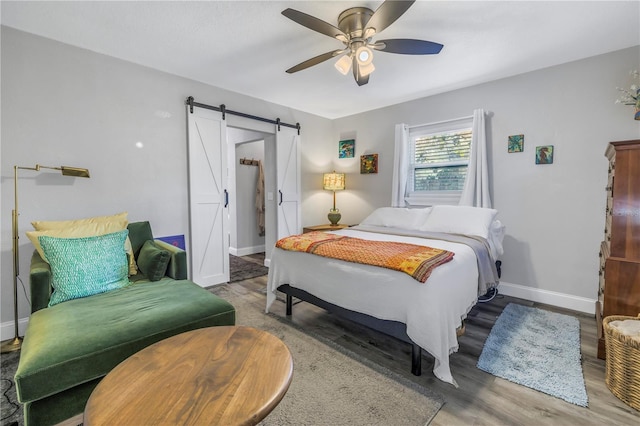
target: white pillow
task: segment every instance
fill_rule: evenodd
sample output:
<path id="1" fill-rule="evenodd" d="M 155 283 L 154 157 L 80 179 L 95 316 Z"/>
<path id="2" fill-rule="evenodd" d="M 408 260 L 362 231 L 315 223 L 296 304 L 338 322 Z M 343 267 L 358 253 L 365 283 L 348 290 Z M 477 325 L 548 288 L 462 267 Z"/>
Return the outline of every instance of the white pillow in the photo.
<path id="1" fill-rule="evenodd" d="M 432 208 L 413 209 L 405 208 L 383 207 L 375 210 L 366 218 L 360 222 L 363 225 L 368 225 L 390 227 L 395 227 L 405 229 L 418 230 L 422 226 L 423 226 Z"/>
<path id="2" fill-rule="evenodd" d="M 438 205 L 433 207 L 431 212 L 427 217 L 426 221 L 420 229 L 421 231 L 440 232 L 469 235 L 476 235 L 488 239 L 490 227 L 498 211 L 493 209 L 465 206 Z"/>

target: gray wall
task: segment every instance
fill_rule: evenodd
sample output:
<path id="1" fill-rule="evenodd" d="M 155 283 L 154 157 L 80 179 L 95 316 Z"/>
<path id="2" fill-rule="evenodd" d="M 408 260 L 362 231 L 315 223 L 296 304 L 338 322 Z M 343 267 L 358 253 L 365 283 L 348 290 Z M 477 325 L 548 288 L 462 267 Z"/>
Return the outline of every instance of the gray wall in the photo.
<path id="1" fill-rule="evenodd" d="M 534 291 L 539 298 L 582 309 L 586 305 L 592 310 L 597 295 L 599 246 L 602 239 L 605 219 L 605 188 L 607 181 L 607 161 L 604 154 L 608 141 L 640 138 L 640 121 L 633 121 L 634 108 L 614 103 L 618 96 L 617 87 L 630 87 L 629 71 L 637 69 L 640 63 L 640 49 L 635 47 L 620 51 L 414 101 L 370 112 L 335 120 L 333 142 L 354 135 L 356 140 L 356 160 L 337 159 L 337 153 L 332 153 L 336 170 L 348 173 L 348 189 L 339 194 L 342 223 L 358 223 L 375 207 L 390 205 L 394 141 L 394 124 L 402 122 L 415 125 L 468 116 L 478 107 L 492 113 L 487 122 L 493 203 L 507 229 L 503 262 L 503 275 L 504 288 L 525 296 Z M 379 153 L 379 173 L 375 175 L 360 175 L 357 160 L 363 153 Z M 534 165 L 535 146 L 555 145 L 554 163 L 550 165 Z M 514 134 L 525 134 L 524 153 L 507 153 L 507 137 Z M 370 84 L 376 84 L 374 75 Z"/>
<path id="2" fill-rule="evenodd" d="M 299 122 L 302 127 L 302 150 L 309 146 L 311 155 L 318 155 L 331 133 L 331 121 L 295 110 L 36 36 L 3 26 L 1 36 L 1 121 L 1 193 L 0 226 L 2 231 L 1 248 L 1 318 L 3 339 L 12 336 L 13 307 L 11 252 L 11 211 L 13 207 L 13 165 L 32 166 L 38 163 L 55 166 L 66 165 L 90 168 L 91 179 L 68 178 L 49 173 L 21 172 L 19 178 L 21 279 L 28 290 L 29 260 L 33 249 L 24 232 L 30 229 L 30 221 L 68 219 L 128 211 L 130 221 L 149 220 L 156 236 L 188 234 L 188 208 L 185 98 L 191 95 L 199 102 L 213 105 L 226 104 L 228 108 L 289 123 Z M 19 293 L 19 316 L 25 321 L 30 312 L 21 287 Z M 245 121 L 229 115 L 228 126 L 245 127 Z M 315 178 L 302 175 L 302 187 L 316 187 Z M 313 208 L 303 202 L 303 209 Z"/>

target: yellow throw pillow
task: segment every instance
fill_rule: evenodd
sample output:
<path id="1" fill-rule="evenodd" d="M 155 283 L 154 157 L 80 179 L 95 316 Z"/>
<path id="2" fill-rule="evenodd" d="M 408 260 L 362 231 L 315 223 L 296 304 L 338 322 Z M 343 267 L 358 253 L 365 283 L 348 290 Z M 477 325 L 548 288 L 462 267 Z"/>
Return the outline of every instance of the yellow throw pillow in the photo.
<path id="1" fill-rule="evenodd" d="M 100 233 L 90 233 L 86 235 L 71 235 L 67 237 L 86 237 L 102 235 L 121 230 L 126 229 L 128 223 L 127 220 L 128 212 L 124 212 L 106 216 L 100 216 L 80 219 L 57 221 L 32 221 L 32 225 L 36 231 L 61 230 L 75 228 L 81 228 L 83 233 L 90 232 L 91 227 Z M 129 256 L 129 275 L 134 275 L 138 273 L 130 240 L 128 236 L 125 241 L 125 249 Z M 44 255 L 37 238 L 39 234 L 32 238 L 27 231 L 27 235 L 33 243 L 36 248 L 43 259 L 47 261 Z M 103 224 L 115 223 L 116 228 L 108 227 Z M 43 234 L 49 236 L 54 236 L 63 237 L 65 236 L 50 234 Z M 102 231 L 105 229 L 114 229 L 104 232 Z M 124 227 L 120 227 L 124 221 Z"/>
<path id="2" fill-rule="evenodd" d="M 43 250 L 37 237 L 44 236 L 63 238 L 75 238 L 99 236 L 124 230 L 127 226 L 127 220 L 122 220 L 118 222 L 107 222 L 87 224 L 66 228 L 52 229 L 40 231 L 27 231 L 26 234 L 42 258 L 48 262 Z"/>
<path id="3" fill-rule="evenodd" d="M 55 229 L 67 228 L 105 222 L 119 222 L 123 220 L 127 221 L 128 212 L 123 212 L 118 214 L 107 216 L 102 216 L 72 220 L 56 221 L 36 221 L 30 222 L 36 231 L 41 231 Z"/>

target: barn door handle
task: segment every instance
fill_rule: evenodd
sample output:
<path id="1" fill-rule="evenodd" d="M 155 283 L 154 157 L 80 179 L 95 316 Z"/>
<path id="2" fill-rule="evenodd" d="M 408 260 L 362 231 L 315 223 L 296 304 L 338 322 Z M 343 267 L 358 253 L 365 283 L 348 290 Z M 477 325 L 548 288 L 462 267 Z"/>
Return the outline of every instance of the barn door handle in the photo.
<path id="1" fill-rule="evenodd" d="M 225 196 L 225 203 L 224 208 L 226 208 L 228 206 L 229 202 L 229 194 L 227 190 L 225 188 L 224 192 Z"/>
<path id="2" fill-rule="evenodd" d="M 283 201 L 283 194 L 281 190 L 278 190 L 280 199 L 279 201 L 279 205 L 281 205 Z"/>

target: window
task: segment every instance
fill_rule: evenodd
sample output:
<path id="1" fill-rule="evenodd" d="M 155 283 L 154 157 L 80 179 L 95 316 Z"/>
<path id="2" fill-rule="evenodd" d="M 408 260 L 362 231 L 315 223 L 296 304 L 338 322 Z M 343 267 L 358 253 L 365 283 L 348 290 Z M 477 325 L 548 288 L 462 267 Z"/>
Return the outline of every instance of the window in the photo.
<path id="1" fill-rule="evenodd" d="M 470 155 L 472 136 L 472 117 L 467 118 L 409 128 L 409 145 L 407 162 L 409 169 L 407 174 L 406 201 L 413 205 L 452 204 L 457 204 L 465 183 Z"/>
<path id="2" fill-rule="evenodd" d="M 463 189 L 467 171 L 471 142 L 471 129 L 461 131 L 419 136 L 412 140 L 411 147 L 411 164 L 412 170 L 411 177 L 411 187 L 413 191 L 459 191 Z"/>

